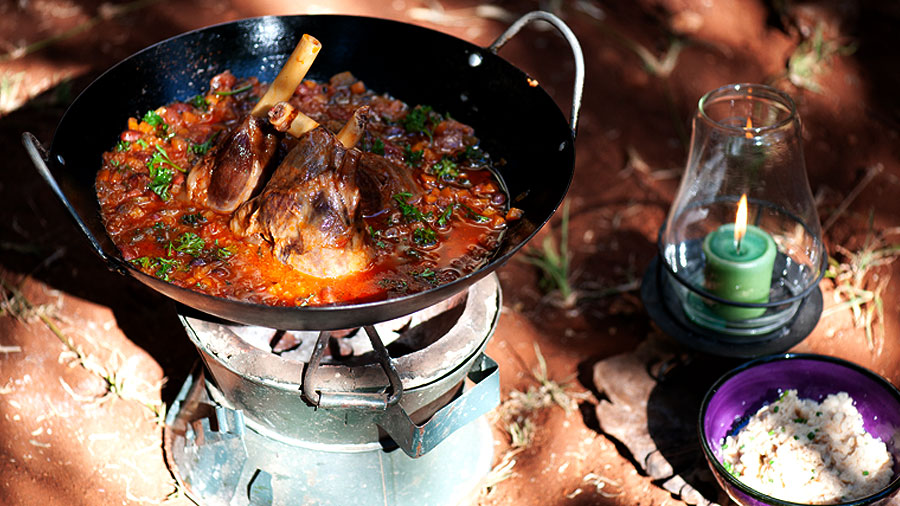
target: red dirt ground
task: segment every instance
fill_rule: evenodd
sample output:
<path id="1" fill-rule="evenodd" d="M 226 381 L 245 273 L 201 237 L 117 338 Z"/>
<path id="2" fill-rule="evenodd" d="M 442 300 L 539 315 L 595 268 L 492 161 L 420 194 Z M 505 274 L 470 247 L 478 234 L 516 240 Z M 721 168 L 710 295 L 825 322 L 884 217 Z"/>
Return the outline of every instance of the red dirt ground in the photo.
<path id="1" fill-rule="evenodd" d="M 515 259 L 499 271 L 505 301 L 502 319 L 487 352 L 500 363 L 503 398 L 535 386 L 536 344 L 547 362 L 549 379 L 566 384 L 577 409 L 568 412 L 555 405 L 533 411 L 534 439 L 515 459 L 507 479 L 473 493 L 472 505 L 676 505 L 682 502 L 637 470 L 621 444 L 600 431 L 592 411 L 598 400 L 589 375 L 597 360 L 631 350 L 655 331 L 639 299 L 636 284 L 655 253 L 656 234 L 673 199 L 686 156 L 686 137 L 697 101 L 705 91 L 733 82 L 772 82 L 795 97 L 803 121 L 807 168 L 831 255 L 841 263 L 876 237 L 886 246 L 900 243 L 900 183 L 897 31 L 900 9 L 887 1 L 764 2 L 759 0 L 684 0 L 499 2 L 490 10 L 468 1 L 291 2 L 280 0 L 142 1 L 130 12 L 99 1 L 21 0 L 0 4 L 0 149 L 6 161 L 0 182 L 0 269 L 4 297 L 0 324 L 0 503 L 9 505 L 190 504 L 175 488 L 162 456 L 162 429 L 152 408 L 172 400 L 198 356 L 176 321 L 173 303 L 129 279 L 109 272 L 96 258 L 32 166 L 19 139 L 28 130 L 47 144 L 67 104 L 98 74 L 117 61 L 158 40 L 201 26 L 257 15 L 331 12 L 387 17 L 442 30 L 483 46 L 491 43 L 517 16 L 539 7 L 556 10 L 571 27 L 585 49 L 587 76 L 578 138 L 575 180 L 568 195 L 572 285 L 582 293 L 620 287 L 614 295 L 581 299 L 573 308 L 560 308 L 559 298 L 540 291 L 536 268 Z M 886 263 L 868 271 L 863 288 L 880 293 L 883 313 L 876 313 L 871 341 L 848 309 L 840 309 L 832 280 L 821 282 L 827 315 L 795 350 L 831 354 L 857 362 L 900 384 L 900 286 L 896 281 L 900 263 Z M 500 54 L 536 78 L 569 114 L 573 64 L 565 44 L 553 31 L 528 29 Z M 816 92 L 796 70 L 793 83 L 784 75 L 788 59 L 822 25 L 826 41 L 856 48 L 813 64 Z M 496 423 L 496 462 L 508 453 L 510 436 Z M 559 215 L 533 242 L 537 247 L 549 233 L 559 239 Z M 69 35 L 32 52 L 16 50 L 60 34 Z M 668 67 L 663 58 L 674 40 L 684 46 Z M 641 63 L 636 46 L 656 59 L 656 66 Z"/>

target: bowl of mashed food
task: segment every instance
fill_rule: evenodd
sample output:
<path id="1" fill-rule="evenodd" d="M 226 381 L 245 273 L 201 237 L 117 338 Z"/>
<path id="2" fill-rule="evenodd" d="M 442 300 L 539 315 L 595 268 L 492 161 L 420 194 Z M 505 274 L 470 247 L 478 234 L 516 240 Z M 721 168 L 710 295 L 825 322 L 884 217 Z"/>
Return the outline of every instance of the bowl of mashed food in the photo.
<path id="1" fill-rule="evenodd" d="M 703 452 L 718 482 L 733 500 L 743 506 L 768 505 L 870 505 L 887 504 L 900 488 L 900 390 L 879 375 L 852 362 L 828 356 L 811 354 L 781 354 L 761 358 L 744 364 L 723 375 L 708 391 L 701 406 L 698 428 Z"/>

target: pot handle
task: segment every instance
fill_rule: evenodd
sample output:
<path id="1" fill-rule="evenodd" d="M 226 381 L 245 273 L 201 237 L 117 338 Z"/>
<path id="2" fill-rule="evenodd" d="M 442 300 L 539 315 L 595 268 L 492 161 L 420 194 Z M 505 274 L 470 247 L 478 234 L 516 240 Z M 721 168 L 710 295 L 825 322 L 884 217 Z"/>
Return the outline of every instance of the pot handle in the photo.
<path id="1" fill-rule="evenodd" d="M 120 262 L 106 254 L 100 244 L 62 191 L 59 185 L 47 166 L 48 153 L 37 138 L 31 132 L 24 132 L 22 136 L 22 141 L 37 171 L 43 178 L 71 215 L 82 232 L 87 238 L 93 250 L 97 253 L 110 269 L 124 274 L 127 270 Z"/>
<path id="2" fill-rule="evenodd" d="M 495 408 L 500 403 L 499 368 L 495 361 L 482 353 L 475 361 L 468 373 L 468 378 L 473 384 L 458 397 L 432 415 L 429 420 L 421 424 L 414 423 L 400 404 L 394 404 L 376 417 L 376 424 L 383 429 L 409 457 L 418 458 L 430 451 L 455 431 Z"/>
<path id="3" fill-rule="evenodd" d="M 542 11 L 532 11 L 518 19 L 487 48 L 492 53 L 497 54 L 499 50 L 527 24 L 540 20 L 547 21 L 557 29 L 569 44 L 574 57 L 575 71 L 572 101 L 569 123 L 574 137 L 577 131 L 577 126 L 581 104 L 585 69 L 583 53 L 580 44 L 571 29 L 558 17 L 550 12 Z"/>

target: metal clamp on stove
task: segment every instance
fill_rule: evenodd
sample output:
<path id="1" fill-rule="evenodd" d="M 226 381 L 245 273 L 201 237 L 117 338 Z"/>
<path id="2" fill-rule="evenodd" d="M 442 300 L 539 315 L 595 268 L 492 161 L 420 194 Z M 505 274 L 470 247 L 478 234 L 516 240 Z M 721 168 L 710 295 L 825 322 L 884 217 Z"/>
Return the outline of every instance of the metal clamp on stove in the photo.
<path id="1" fill-rule="evenodd" d="M 390 356 L 373 325 L 363 327 L 389 383 L 381 391 L 371 392 L 323 391 L 318 387 L 317 374 L 332 334 L 328 332 L 320 333 L 311 358 L 304 371 L 302 390 L 307 400 L 317 408 L 328 409 L 356 409 L 381 411 L 374 419 L 375 424 L 382 428 L 405 453 L 414 458 L 425 454 L 436 446 L 457 429 L 485 414 L 499 404 L 499 368 L 494 360 L 482 353 L 476 360 L 466 376 L 474 385 L 433 414 L 426 423 L 416 424 L 399 403 L 403 393 L 402 383 Z"/>

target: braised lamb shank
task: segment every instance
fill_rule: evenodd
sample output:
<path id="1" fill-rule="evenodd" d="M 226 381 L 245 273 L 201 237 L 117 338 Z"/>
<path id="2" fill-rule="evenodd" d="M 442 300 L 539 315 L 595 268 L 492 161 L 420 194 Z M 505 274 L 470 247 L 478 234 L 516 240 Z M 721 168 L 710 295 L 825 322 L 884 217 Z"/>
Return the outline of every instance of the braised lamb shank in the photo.
<path id="1" fill-rule="evenodd" d="M 305 134 L 278 167 L 260 194 L 238 207 L 230 223 L 232 231 L 243 236 L 257 236 L 271 244 L 276 258 L 300 271 L 317 277 L 334 278 L 365 270 L 374 254 L 365 234 L 364 217 L 379 213 L 388 207 L 392 195 L 403 192 L 418 194 L 417 186 L 405 170 L 380 156 L 345 148 L 335 135 L 320 127 Z"/>
<path id="2" fill-rule="evenodd" d="M 278 141 L 276 136 L 266 130 L 268 126 L 264 120 L 251 115 L 245 118 L 226 138 L 210 156 L 206 157 L 200 165 L 191 171 L 187 179 L 187 186 L 191 199 L 219 212 L 232 212 L 242 203 L 249 199 L 261 176 L 276 150 Z"/>
<path id="3" fill-rule="evenodd" d="M 367 269 L 374 257 L 373 247 L 367 243 L 364 219 L 387 210 L 394 194 L 407 193 L 417 200 L 422 192 L 407 170 L 378 155 L 353 148 L 364 133 L 368 121 L 369 107 L 358 108 L 336 136 L 287 102 L 302 79 L 320 48 L 318 41 L 305 34 L 288 62 L 248 117 L 235 127 L 211 155 L 187 177 L 191 200 L 221 212 L 233 212 L 229 227 L 235 234 L 269 243 L 276 258 L 300 272 L 320 278 L 338 278 Z M 262 177 L 277 147 L 279 131 L 297 139 L 297 143 L 288 153 L 261 190 Z"/>

